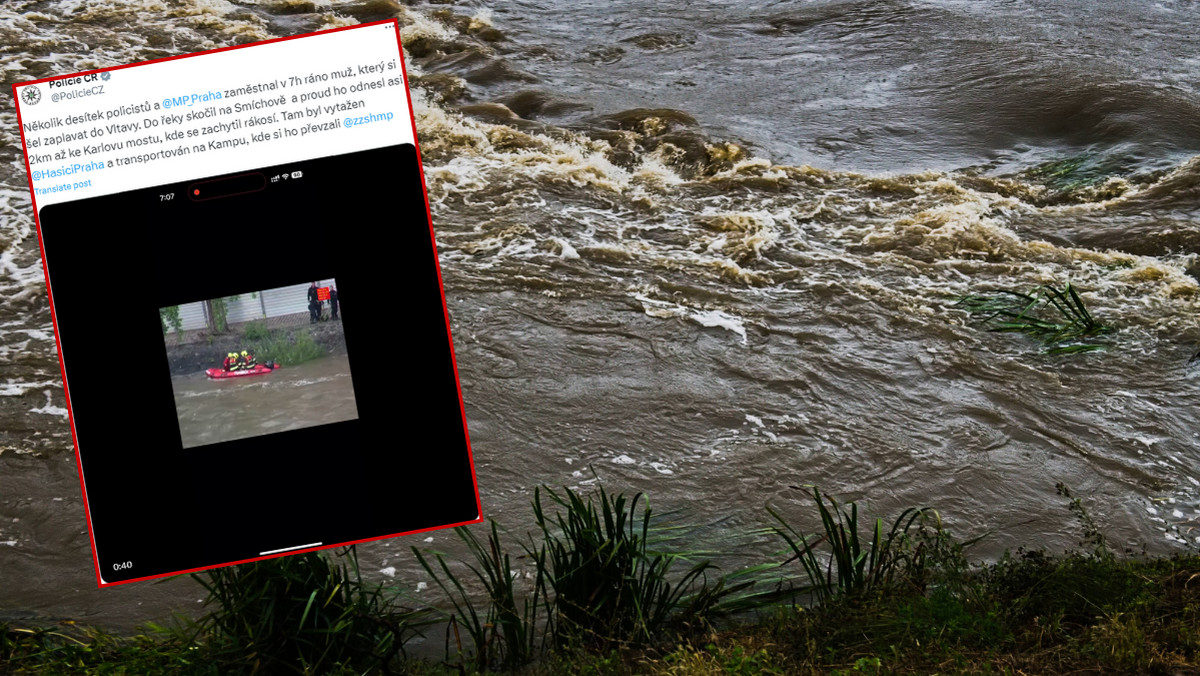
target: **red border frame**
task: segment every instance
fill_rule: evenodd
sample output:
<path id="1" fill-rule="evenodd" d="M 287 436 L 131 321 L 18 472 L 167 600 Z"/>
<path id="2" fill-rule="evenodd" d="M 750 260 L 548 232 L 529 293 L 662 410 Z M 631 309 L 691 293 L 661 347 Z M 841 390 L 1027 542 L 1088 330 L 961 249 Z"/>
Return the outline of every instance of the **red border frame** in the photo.
<path id="1" fill-rule="evenodd" d="M 421 533 L 475 523 L 482 523 L 483 519 L 476 472 L 467 424 L 456 357 L 451 332 L 449 316 L 425 178 L 421 157 L 409 82 L 399 30 L 399 20 L 394 19 L 378 21 L 214 49 L 205 51 L 44 78 L 11 85 L 29 185 L 40 252 L 50 306 L 73 443 L 75 451 L 98 587 L 102 588 L 146 580 L 172 577 L 216 568 L 275 558 L 300 553 L 329 549 L 405 535 Z M 378 536 L 347 542 L 313 547 L 207 566 L 113 582 L 103 582 L 95 543 L 69 393 L 58 335 L 57 321 L 42 239 L 40 221 L 19 104 L 17 87 L 152 64 L 308 37 L 387 24 L 393 25 L 396 37 L 418 164 L 433 250 L 433 256 L 442 298 L 446 335 L 449 344 L 462 418 L 464 437 L 466 441 L 476 499 L 478 519 L 417 530 Z"/>

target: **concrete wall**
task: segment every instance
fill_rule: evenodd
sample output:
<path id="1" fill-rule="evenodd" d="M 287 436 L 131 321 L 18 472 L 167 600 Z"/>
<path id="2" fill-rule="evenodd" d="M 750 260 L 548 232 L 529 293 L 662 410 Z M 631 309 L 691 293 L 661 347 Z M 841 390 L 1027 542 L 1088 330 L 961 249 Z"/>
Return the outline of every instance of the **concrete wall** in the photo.
<path id="1" fill-rule="evenodd" d="M 260 319 L 299 314 L 307 316 L 308 310 L 307 291 L 310 283 L 305 283 L 261 291 L 241 293 L 237 300 L 227 301 L 228 313 L 227 318 L 230 325 Z M 185 332 L 206 328 L 207 320 L 203 301 L 180 305 L 180 314 Z M 318 280 L 318 286 L 337 286 L 334 279 Z M 173 333 L 174 329 L 169 327 L 168 332 Z"/>

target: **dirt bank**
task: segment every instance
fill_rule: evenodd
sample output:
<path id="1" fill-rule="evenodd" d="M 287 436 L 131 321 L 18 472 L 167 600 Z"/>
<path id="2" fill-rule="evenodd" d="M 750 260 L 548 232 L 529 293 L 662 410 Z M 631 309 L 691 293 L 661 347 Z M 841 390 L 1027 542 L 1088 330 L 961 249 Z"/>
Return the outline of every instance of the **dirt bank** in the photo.
<path id="1" fill-rule="evenodd" d="M 169 369 L 172 376 L 196 373 L 218 366 L 228 352 L 240 351 L 255 342 L 245 338 L 244 326 L 237 326 L 228 333 L 210 337 L 212 341 L 206 340 L 182 344 L 174 344 L 171 337 L 166 338 L 166 347 Z M 295 335 L 307 332 L 328 354 L 346 354 L 345 338 L 340 322 L 323 322 L 315 325 L 303 325 L 276 329 L 272 332 L 284 335 Z"/>

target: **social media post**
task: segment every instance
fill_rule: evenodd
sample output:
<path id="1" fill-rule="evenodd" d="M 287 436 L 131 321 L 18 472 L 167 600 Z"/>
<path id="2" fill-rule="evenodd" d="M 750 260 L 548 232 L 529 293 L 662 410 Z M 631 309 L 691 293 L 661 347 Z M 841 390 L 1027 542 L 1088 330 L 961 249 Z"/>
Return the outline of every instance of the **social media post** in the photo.
<path id="1" fill-rule="evenodd" d="M 43 244 L 77 445 L 102 585 L 476 521 L 481 513 L 445 309 L 414 145 L 403 145 L 210 177 L 52 205 L 41 211 Z M 120 221 L 119 233 L 95 224 Z M 270 181 L 283 172 L 303 178 Z"/>
<path id="2" fill-rule="evenodd" d="M 13 85 L 35 205 L 41 206 L 243 168 L 415 142 L 395 20 L 199 54 Z"/>
<path id="3" fill-rule="evenodd" d="M 394 24 L 361 27 L 362 40 L 319 42 L 310 52 L 273 51 L 290 40 L 124 69 L 73 84 L 133 82 L 140 96 L 194 82 L 215 92 L 218 82 L 248 82 L 283 63 L 302 80 L 320 63 L 328 79 L 294 85 L 281 75 L 252 94 L 236 91 L 229 119 L 218 102 L 170 97 L 171 118 L 131 129 L 112 128 L 120 139 L 191 129 L 213 137 L 213 148 L 126 162 L 110 147 L 94 173 L 106 182 L 39 194 L 33 176 L 40 239 L 99 586 L 104 586 L 479 521 L 481 512 L 434 239 L 403 78 L 389 85 L 390 57 L 400 57 Z M 50 144 L 84 153 L 79 135 L 112 109 L 94 108 L 21 119 L 26 134 L 76 134 Z M 362 93 L 363 115 L 305 119 L 302 102 Z M 21 105 L 80 106 L 78 96 Z M 125 76 L 154 66 L 159 79 Z M 173 68 L 215 57 L 209 68 Z M 247 116 L 274 116 L 274 122 L 249 125 Z M 353 68 L 368 53 L 385 58 Z M 166 94 L 145 105 L 167 109 Z M 252 54 L 243 67 L 229 55 Z"/>
<path id="4" fill-rule="evenodd" d="M 247 292 L 159 308 L 183 448 L 187 448 L 355 419 L 358 415 L 340 315 L 340 301 L 335 279 Z M 224 332 L 228 337 L 214 343 L 207 340 L 214 330 Z"/>

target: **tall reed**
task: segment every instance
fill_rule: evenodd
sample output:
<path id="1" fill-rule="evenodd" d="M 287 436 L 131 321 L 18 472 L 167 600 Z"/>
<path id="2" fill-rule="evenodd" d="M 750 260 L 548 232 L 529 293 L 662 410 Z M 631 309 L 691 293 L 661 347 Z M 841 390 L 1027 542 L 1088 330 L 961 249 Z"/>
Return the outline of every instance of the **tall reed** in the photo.
<path id="1" fill-rule="evenodd" d="M 714 568 L 706 561 L 695 563 L 676 576 L 674 564 L 696 553 L 667 553 L 652 550 L 652 513 L 641 493 L 631 498 L 600 489 L 596 496 L 583 497 L 569 489 L 556 490 L 540 487 L 534 490 L 533 509 L 540 542 L 531 537 L 522 547 L 531 570 L 523 584 L 502 544 L 497 525 L 492 521 L 486 544 L 465 528 L 456 529 L 472 556 L 467 568 L 486 593 L 488 607 L 481 611 L 472 599 L 471 590 L 439 552 L 430 557 L 414 548 L 419 563 L 451 600 L 453 626 L 462 626 L 474 646 L 474 666 L 479 669 L 512 668 L 533 660 L 548 645 L 575 645 L 604 649 L 621 645 L 646 644 L 660 639 L 673 622 L 698 621 L 720 610 L 727 601 L 731 610 L 745 606 L 748 595 L 737 595 L 754 583 L 741 574 L 709 582 L 707 575 Z"/>
<path id="2" fill-rule="evenodd" d="M 455 528 L 456 532 L 466 545 L 475 565 L 465 564 L 483 586 L 488 600 L 488 608 L 481 616 L 463 583 L 451 570 L 442 553 L 434 553 L 437 570 L 416 547 L 411 548 L 419 563 L 449 598 L 454 608 L 453 622 L 457 625 L 460 621 L 474 644 L 476 666 L 480 669 L 500 668 L 511 669 L 532 661 L 543 644 L 537 641 L 539 614 L 545 605 L 547 591 L 542 566 L 538 564 L 538 552 L 533 552 L 535 573 L 531 591 L 519 601 L 516 589 L 519 573 L 513 570 L 510 555 L 503 549 L 496 521 L 491 521 L 486 546 L 466 527 Z"/>
<path id="3" fill-rule="evenodd" d="M 542 501 L 542 488 L 534 490 L 534 519 L 543 535 L 544 557 L 538 564 L 553 593 L 553 612 L 549 626 L 558 645 L 578 638 L 592 645 L 610 645 L 616 643 L 646 643 L 654 640 L 682 607 L 694 614 L 702 614 L 721 599 L 707 581 L 706 574 L 712 567 L 707 560 L 691 565 L 675 583 L 670 573 L 674 563 L 687 555 L 679 553 L 652 552 L 648 547 L 652 512 L 641 493 L 629 500 L 622 494 L 610 495 L 601 487 L 597 500 L 583 498 L 567 488 L 561 495 L 548 487 L 545 492 L 561 509 L 550 518 Z"/>
<path id="4" fill-rule="evenodd" d="M 767 510 L 778 524 L 773 531 L 786 541 L 793 554 L 784 564 L 797 560 L 801 563 L 810 584 L 805 590 L 812 593 L 818 602 L 840 595 L 862 594 L 883 589 L 896 582 L 900 576 L 917 577 L 923 571 L 925 559 L 924 542 L 910 548 L 909 530 L 928 514 L 936 517 L 938 513 L 928 508 L 909 508 L 904 510 L 885 534 L 883 520 L 876 518 L 868 536 L 860 531 L 857 503 L 850 502 L 847 509 L 830 496 L 822 496 L 817 488 L 812 487 L 812 496 L 822 520 L 823 534 L 804 535 L 793 528 L 780 513 L 768 505 Z M 820 556 L 817 548 L 824 543 L 828 548 L 827 558 Z"/>
<path id="5" fill-rule="evenodd" d="M 421 625 L 423 612 L 398 609 L 378 585 L 364 585 L 358 567 L 356 551 L 353 545 L 340 553 L 340 565 L 323 552 L 311 552 L 211 570 L 191 576 L 208 591 L 207 614 L 178 631 L 189 634 L 188 643 L 205 645 L 208 657 L 224 672 L 319 674 L 339 667 L 388 670 L 391 660 L 402 652 L 406 635 Z"/>

